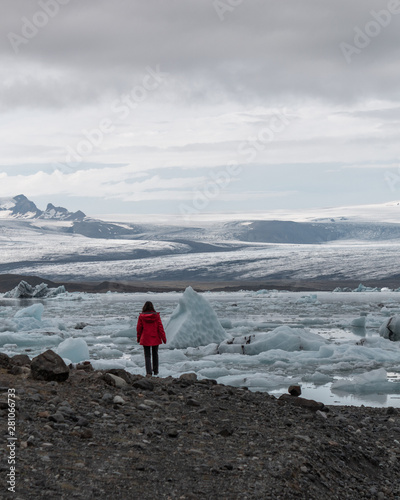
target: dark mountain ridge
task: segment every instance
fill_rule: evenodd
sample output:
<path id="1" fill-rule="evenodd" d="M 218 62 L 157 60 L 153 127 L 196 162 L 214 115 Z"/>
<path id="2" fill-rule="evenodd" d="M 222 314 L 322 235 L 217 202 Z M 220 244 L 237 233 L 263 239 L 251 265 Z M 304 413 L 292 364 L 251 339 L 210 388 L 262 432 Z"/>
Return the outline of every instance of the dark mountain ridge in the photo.
<path id="1" fill-rule="evenodd" d="M 8 211 L 11 218 L 22 219 L 48 219 L 70 221 L 82 221 L 87 217 L 82 211 L 72 212 L 68 211 L 66 208 L 54 206 L 52 203 L 48 203 L 46 210 L 43 211 L 38 208 L 35 203 L 29 200 L 25 195 L 21 194 L 9 199 L 0 199 L 0 211 Z"/>

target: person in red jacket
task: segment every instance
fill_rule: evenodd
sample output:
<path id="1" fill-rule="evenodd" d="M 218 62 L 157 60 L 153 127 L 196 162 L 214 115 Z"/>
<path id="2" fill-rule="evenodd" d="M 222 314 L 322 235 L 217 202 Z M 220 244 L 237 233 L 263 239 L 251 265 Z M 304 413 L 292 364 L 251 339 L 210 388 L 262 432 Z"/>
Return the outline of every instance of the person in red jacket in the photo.
<path id="1" fill-rule="evenodd" d="M 146 376 L 151 377 L 153 372 L 155 376 L 158 375 L 158 348 L 161 343 L 166 343 L 166 336 L 160 316 L 155 310 L 152 302 L 148 301 L 143 306 L 142 312 L 139 316 L 137 324 L 137 341 L 144 347 L 144 351 L 146 371 Z"/>

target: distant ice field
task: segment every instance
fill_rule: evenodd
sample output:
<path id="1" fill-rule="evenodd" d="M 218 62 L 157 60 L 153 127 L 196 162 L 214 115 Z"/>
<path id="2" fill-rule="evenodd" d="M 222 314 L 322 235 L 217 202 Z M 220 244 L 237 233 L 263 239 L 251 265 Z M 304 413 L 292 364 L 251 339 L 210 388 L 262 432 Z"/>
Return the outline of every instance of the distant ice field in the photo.
<path id="1" fill-rule="evenodd" d="M 50 249 L 46 257 L 41 256 L 37 263 L 30 261 L 24 265 L 20 262 L 28 255 L 32 258 L 32 250 L 24 249 L 24 256 L 13 252 L 22 252 L 21 248 L 17 250 L 9 248 L 10 264 L 3 264 L 3 272 L 11 272 L 22 275 L 33 274 L 56 281 L 71 280 L 129 280 L 133 279 L 152 280 L 179 280 L 183 279 L 204 280 L 239 280 L 280 279 L 284 278 L 304 280 L 317 279 L 353 279 L 366 280 L 390 278 L 400 274 L 399 261 L 399 242 L 373 243 L 350 242 L 315 245 L 261 244 L 232 251 L 225 251 L 187 254 L 183 244 L 161 242 L 131 241 L 119 244 L 118 240 L 105 240 L 101 248 L 93 248 L 89 245 L 93 240 L 86 240 L 86 246 L 78 248 L 81 261 L 70 261 L 67 254 L 70 247 L 66 246 L 54 253 Z M 137 250 L 147 251 L 151 255 L 134 258 Z M 82 243 L 82 238 L 76 238 L 77 243 Z"/>
<path id="2" fill-rule="evenodd" d="M 380 325 L 392 315 L 400 313 L 400 292 L 324 292 L 310 293 L 267 291 L 209 292 L 201 294 L 213 308 L 229 339 L 219 345 L 207 342 L 207 331 L 198 336 L 198 345 L 179 349 L 162 348 L 160 354 L 160 376 L 176 376 L 193 371 L 201 378 L 214 378 L 220 383 L 235 386 L 247 386 L 251 390 L 264 391 L 277 396 L 286 392 L 290 384 L 299 383 L 304 396 L 330 404 L 339 404 L 400 407 L 400 343 L 381 338 L 378 333 Z M 165 327 L 177 306 L 182 293 L 170 293 L 100 294 L 71 293 L 40 301 L 5 299 L 0 295 L 0 351 L 8 354 L 27 353 L 32 357 L 48 348 L 65 350 L 61 343 L 68 339 L 83 339 L 88 347 L 90 360 L 97 369 L 120 367 L 134 373 L 145 374 L 142 348 L 137 345 L 135 329 L 137 317 L 145 301 L 150 299 L 159 311 Z M 37 304 L 41 305 L 26 312 L 25 308 Z M 73 355 L 83 353 L 77 349 Z"/>

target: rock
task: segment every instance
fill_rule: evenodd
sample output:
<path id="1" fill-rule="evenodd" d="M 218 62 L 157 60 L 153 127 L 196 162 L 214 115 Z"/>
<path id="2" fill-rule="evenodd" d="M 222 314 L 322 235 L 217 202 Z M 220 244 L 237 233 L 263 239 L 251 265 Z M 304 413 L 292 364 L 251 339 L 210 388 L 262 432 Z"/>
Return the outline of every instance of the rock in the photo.
<path id="1" fill-rule="evenodd" d="M 219 431 L 218 430 L 218 434 L 224 437 L 228 437 L 232 435 L 234 431 L 233 430 L 232 428 L 224 428 Z"/>
<path id="2" fill-rule="evenodd" d="M 316 401 L 294 396 L 292 396 L 288 394 L 284 394 L 279 397 L 279 400 L 292 404 L 296 406 L 300 406 L 315 411 L 324 409 L 324 404 Z"/>
<path id="3" fill-rule="evenodd" d="M 77 370 L 92 371 L 94 370 L 93 367 L 89 361 L 85 361 L 81 363 L 78 363 L 76 367 Z"/>
<path id="4" fill-rule="evenodd" d="M 27 445 L 29 446 L 33 446 L 37 443 L 36 442 L 35 436 L 31 435 L 27 440 Z"/>
<path id="5" fill-rule="evenodd" d="M 0 410 L 7 410 L 9 408 L 8 401 L 7 399 L 3 399 L 5 400 L 0 400 Z"/>
<path id="6" fill-rule="evenodd" d="M 80 438 L 83 439 L 91 439 L 93 436 L 93 431 L 91 429 L 85 428 L 85 430 L 84 428 L 80 434 Z"/>
<path id="7" fill-rule="evenodd" d="M 113 403 L 116 404 L 121 404 L 121 405 L 125 404 L 125 401 L 121 396 L 117 395 L 113 398 Z"/>
<path id="8" fill-rule="evenodd" d="M 10 364 L 10 358 L 7 354 L 3 353 L 0 353 L 0 367 L 4 368 L 8 368 Z"/>
<path id="9" fill-rule="evenodd" d="M 136 380 L 133 384 L 132 383 L 133 387 L 143 390 L 147 390 L 152 391 L 154 390 L 154 385 L 152 381 L 148 379 L 142 378 L 144 379 Z"/>
<path id="10" fill-rule="evenodd" d="M 184 373 L 179 377 L 179 381 L 180 380 L 194 381 L 193 382 L 197 381 L 197 374 L 195 373 Z"/>
<path id="11" fill-rule="evenodd" d="M 31 366 L 32 378 L 38 380 L 53 381 L 62 382 L 68 379 L 69 375 L 69 369 L 68 367 L 60 356 L 51 350 L 48 350 L 32 359 Z"/>
<path id="12" fill-rule="evenodd" d="M 10 363 L 11 365 L 20 366 L 30 366 L 31 362 L 31 361 L 28 355 L 24 354 L 18 354 L 20 355 L 15 355 L 10 358 Z"/>
<path id="13" fill-rule="evenodd" d="M 301 387 L 298 385 L 291 385 L 288 390 L 289 394 L 292 396 L 293 396 L 297 397 L 301 395 Z"/>
<path id="14" fill-rule="evenodd" d="M 101 400 L 106 403 L 111 403 L 113 399 L 113 395 L 111 393 L 107 392 L 105 393 L 104 393 Z"/>
<path id="15" fill-rule="evenodd" d="M 172 428 L 168 430 L 167 433 L 168 436 L 173 438 L 178 437 L 179 433 L 179 432 L 176 428 Z"/>
<path id="16" fill-rule="evenodd" d="M 16 365 L 10 365 L 9 370 L 8 368 L 8 373 L 12 374 L 13 375 L 22 375 L 23 373 L 23 367 Z"/>
<path id="17" fill-rule="evenodd" d="M 126 381 L 120 377 L 112 374 L 110 373 L 105 373 L 103 377 L 103 379 L 108 385 L 120 388 L 124 388 L 128 387 L 128 385 Z"/>
<path id="18" fill-rule="evenodd" d="M 84 417 L 79 417 L 77 423 L 76 421 L 76 426 L 83 427 L 85 427 L 89 425 L 89 421 Z"/>
<path id="19" fill-rule="evenodd" d="M 186 402 L 187 405 L 190 406 L 196 407 L 200 406 L 200 403 L 197 401 L 191 398 L 189 398 Z"/>
<path id="20" fill-rule="evenodd" d="M 138 379 L 136 377 L 130 373 L 123 369 L 111 369 L 106 371 L 108 373 L 123 379 L 127 384 L 131 384 Z"/>
<path id="21" fill-rule="evenodd" d="M 61 423 L 65 422 L 65 420 L 64 415 L 60 412 L 56 412 L 55 414 L 48 416 L 49 420 L 57 423 Z"/>

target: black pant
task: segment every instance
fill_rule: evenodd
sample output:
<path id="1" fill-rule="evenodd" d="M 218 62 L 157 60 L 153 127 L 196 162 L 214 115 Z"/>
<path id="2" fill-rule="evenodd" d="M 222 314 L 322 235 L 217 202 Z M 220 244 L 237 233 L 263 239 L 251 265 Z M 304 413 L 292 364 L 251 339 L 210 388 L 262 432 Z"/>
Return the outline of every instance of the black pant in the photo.
<path id="1" fill-rule="evenodd" d="M 158 375 L 158 364 L 159 366 L 158 357 L 158 345 L 154 346 L 143 346 L 144 348 L 145 363 L 146 369 L 146 374 L 151 376 L 154 371 L 154 375 Z M 152 361 L 151 358 L 151 353 L 152 355 Z M 152 367 L 153 365 L 153 370 L 152 371 Z M 152 363 L 153 360 L 153 364 Z"/>

